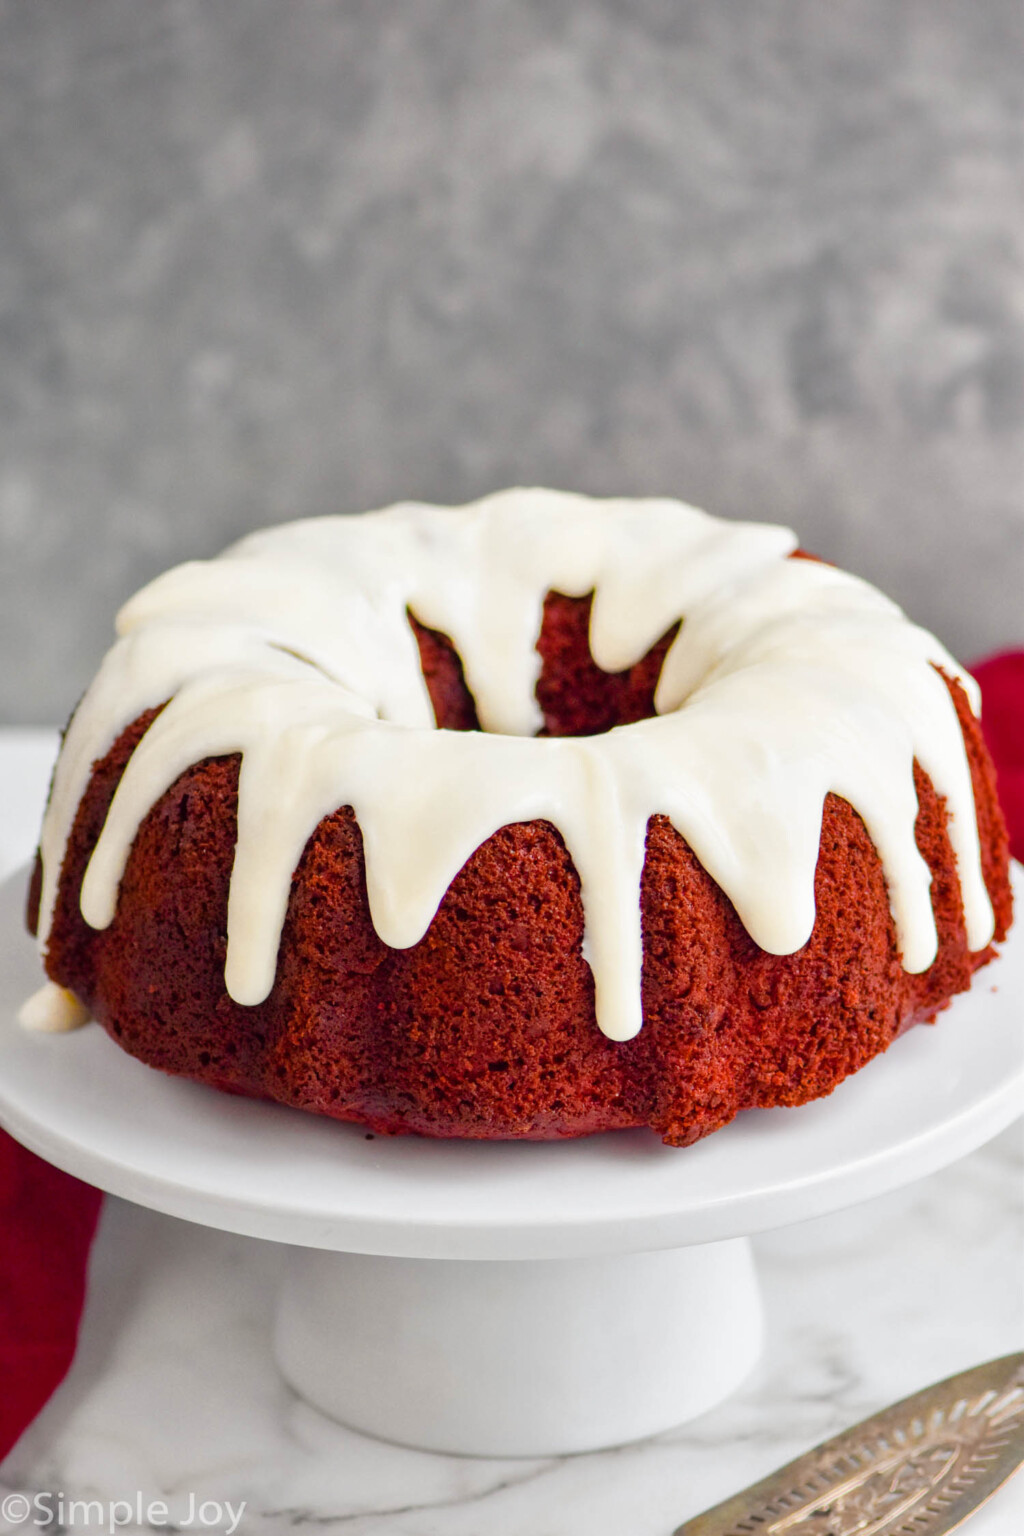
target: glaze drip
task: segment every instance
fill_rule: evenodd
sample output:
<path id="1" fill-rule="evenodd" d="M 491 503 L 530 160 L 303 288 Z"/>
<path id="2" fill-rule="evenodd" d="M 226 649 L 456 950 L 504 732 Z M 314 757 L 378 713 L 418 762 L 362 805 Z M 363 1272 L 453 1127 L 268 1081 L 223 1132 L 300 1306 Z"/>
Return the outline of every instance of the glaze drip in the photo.
<path id="1" fill-rule="evenodd" d="M 833 791 L 861 814 L 883 862 L 904 968 L 924 971 L 938 950 L 928 870 L 915 845 L 915 756 L 947 801 L 971 948 L 986 946 L 994 920 L 982 873 L 970 772 L 955 710 L 937 667 L 960 679 L 977 709 L 977 690 L 939 643 L 867 583 L 816 562 L 790 560 L 796 536 L 781 527 L 726 522 L 672 500 L 599 500 L 542 490 L 510 490 L 459 509 L 406 503 L 374 513 L 293 523 L 248 537 L 216 559 L 172 569 L 133 597 L 118 616 L 119 637 L 70 724 L 44 825 L 40 942 L 45 945 L 67 839 L 93 764 L 143 710 L 168 702 L 130 758 L 82 884 L 81 912 L 95 929 L 113 921 L 121 879 L 140 821 L 180 774 L 205 757 L 241 753 L 237 848 L 229 895 L 226 990 L 239 1004 L 258 1005 L 271 991 L 292 873 L 320 819 L 351 804 L 363 833 L 370 914 L 383 942 L 402 949 L 422 939 L 449 884 L 476 848 L 503 825 L 544 818 L 559 828 L 580 879 L 598 1022 L 610 1039 L 628 1040 L 642 1027 L 640 885 L 649 816 L 665 813 L 730 899 L 755 943 L 775 954 L 793 953 L 809 939 L 815 919 L 814 882 L 824 800 Z M 631 667 L 681 617 L 654 697 L 658 716 L 593 737 L 539 738 L 537 636 L 548 591 L 579 597 L 594 591 L 589 638 L 595 662 L 609 672 Z M 437 730 L 407 612 L 455 644 L 483 730 Z"/>

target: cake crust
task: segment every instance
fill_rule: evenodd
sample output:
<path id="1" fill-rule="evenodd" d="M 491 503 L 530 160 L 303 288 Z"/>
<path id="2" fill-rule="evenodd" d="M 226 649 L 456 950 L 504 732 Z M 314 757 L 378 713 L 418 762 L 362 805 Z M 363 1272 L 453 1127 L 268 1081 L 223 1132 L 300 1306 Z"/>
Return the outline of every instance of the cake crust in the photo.
<path id="1" fill-rule="evenodd" d="M 917 975 L 903 970 L 880 859 L 857 811 L 833 792 L 825 800 L 815 884 L 816 920 L 810 941 L 794 954 L 769 955 L 751 940 L 731 903 L 664 815 L 649 818 L 640 899 L 643 924 L 642 1031 L 632 1040 L 612 1041 L 596 1027 L 593 978 L 584 957 L 580 882 L 559 831 L 544 820 L 502 827 L 476 850 L 451 884 L 424 938 L 409 949 L 391 949 L 376 933 L 368 904 L 362 837 L 352 807 L 342 807 L 319 822 L 293 875 L 274 988 L 264 1003 L 242 1007 L 224 988 L 228 889 L 234 860 L 239 757 L 208 758 L 184 772 L 144 817 L 132 848 L 112 925 L 98 932 L 80 916 L 81 884 L 120 776 L 159 708 L 141 714 L 96 764 L 68 840 L 46 952 L 47 974 L 82 998 L 118 1044 L 149 1065 L 230 1091 L 270 1099 L 386 1132 L 489 1139 L 550 1139 L 648 1125 L 672 1146 L 688 1146 L 751 1107 L 800 1104 L 826 1094 L 915 1022 L 931 1021 L 995 951 L 969 949 L 945 802 L 916 763 L 916 843 L 930 870 L 939 946 L 933 965 Z M 587 644 L 591 600 L 551 592 L 545 599 L 537 693 L 547 735 L 586 735 L 653 715 L 653 694 L 674 627 L 632 669 L 612 675 L 596 667 Z M 995 912 L 995 941 L 1004 939 L 1012 914 L 1006 833 L 980 728 L 958 681 L 945 677 L 963 733 L 976 803 L 984 880 Z M 411 617 L 438 726 L 475 729 L 475 706 L 451 642 Z M 32 931 L 38 918 L 39 878 L 28 901 Z"/>

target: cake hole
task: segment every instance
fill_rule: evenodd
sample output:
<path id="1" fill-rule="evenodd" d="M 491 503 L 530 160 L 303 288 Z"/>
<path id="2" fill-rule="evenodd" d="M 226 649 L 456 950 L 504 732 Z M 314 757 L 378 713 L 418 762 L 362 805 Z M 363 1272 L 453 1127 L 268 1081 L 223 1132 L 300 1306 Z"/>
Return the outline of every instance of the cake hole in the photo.
<path id="1" fill-rule="evenodd" d="M 411 611 L 407 610 L 407 616 L 419 648 L 421 669 L 439 729 L 466 731 L 480 729 L 475 702 L 465 682 L 463 664 L 450 639 L 439 631 L 428 628 L 419 622 Z"/>
<path id="2" fill-rule="evenodd" d="M 679 631 L 679 622 L 674 623 L 638 662 L 618 674 L 605 672 L 594 661 L 588 644 L 593 593 L 579 599 L 552 591 L 545 598 L 543 620 L 537 647 L 543 663 L 535 694 L 546 721 L 541 736 L 592 736 L 655 716 L 654 696 L 666 654 Z"/>
<path id="3" fill-rule="evenodd" d="M 593 659 L 589 646 L 589 630 L 593 593 L 577 598 L 549 591 L 544 602 L 541 630 L 536 647 L 542 662 L 535 694 L 544 718 L 541 737 L 590 736 L 655 716 L 654 695 L 667 652 L 678 632 L 680 623 L 673 624 L 637 664 L 619 673 L 604 672 Z M 421 668 L 439 729 L 480 730 L 475 701 L 466 683 L 463 664 L 450 638 L 422 624 L 410 610 L 406 612 L 419 648 Z"/>

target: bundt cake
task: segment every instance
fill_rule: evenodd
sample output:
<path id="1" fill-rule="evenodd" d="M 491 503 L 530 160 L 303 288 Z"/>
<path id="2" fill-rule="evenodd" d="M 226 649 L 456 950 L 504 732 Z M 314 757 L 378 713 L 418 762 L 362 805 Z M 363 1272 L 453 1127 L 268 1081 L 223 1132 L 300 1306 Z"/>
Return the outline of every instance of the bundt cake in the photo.
<path id="1" fill-rule="evenodd" d="M 386 1131 L 475 1138 L 553 1138 L 650 1125 L 671 1145 L 688 1145 L 752 1106 L 796 1105 L 826 1094 L 916 1021 L 931 1020 L 992 956 L 1012 917 L 1006 835 L 978 722 L 976 687 L 938 643 L 870 585 L 803 554 L 785 528 L 723 521 L 672 500 L 599 500 L 541 490 L 512 490 L 459 509 L 405 503 L 379 512 L 302 521 L 248 536 L 218 559 L 182 565 L 145 587 L 118 615 L 118 639 L 70 721 L 57 765 L 28 906 L 51 981 L 27 1016 L 53 1028 L 91 1013 L 126 1051 L 163 1071 Z"/>

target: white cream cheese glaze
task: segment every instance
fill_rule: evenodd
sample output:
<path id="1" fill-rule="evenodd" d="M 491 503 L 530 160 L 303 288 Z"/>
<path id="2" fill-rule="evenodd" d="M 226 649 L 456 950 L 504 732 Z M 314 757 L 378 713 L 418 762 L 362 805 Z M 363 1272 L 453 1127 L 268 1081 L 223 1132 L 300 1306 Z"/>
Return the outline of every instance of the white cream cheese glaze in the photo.
<path id="1" fill-rule="evenodd" d="M 45 947 L 67 840 L 93 765 L 142 711 L 170 700 L 131 755 L 82 885 L 81 912 L 95 929 L 113 921 L 121 879 L 140 821 L 185 769 L 207 757 L 241 753 L 237 846 L 230 887 L 225 987 L 239 1004 L 257 1005 L 271 992 L 292 874 L 318 821 L 344 804 L 353 806 L 363 837 L 371 919 L 386 944 L 402 949 L 422 939 L 448 886 L 474 850 L 502 825 L 544 818 L 558 828 L 579 873 L 599 1026 L 610 1039 L 629 1039 L 640 1029 L 642 945 L 639 891 L 649 816 L 665 813 L 730 899 L 755 943 L 775 954 L 793 953 L 808 941 L 815 921 L 814 883 L 824 799 L 831 790 L 861 814 L 883 862 L 904 968 L 925 970 L 938 949 L 928 869 L 915 844 L 915 756 L 947 803 L 971 948 L 985 947 L 995 926 L 983 875 L 970 772 L 956 712 L 937 666 L 961 680 L 977 710 L 977 689 L 940 644 L 867 583 L 817 562 L 788 559 L 797 541 L 787 529 L 721 520 L 673 500 L 599 500 L 545 490 L 520 488 L 457 509 L 406 503 L 372 513 L 301 521 L 248 536 L 215 560 L 178 566 L 131 598 L 118 617 L 119 638 L 73 717 L 58 764 L 42 837 L 41 944 Z M 681 617 L 656 693 L 657 717 L 589 738 L 538 738 L 537 643 L 546 593 L 594 594 L 589 642 L 597 664 L 610 672 L 630 667 Z M 437 730 L 407 613 L 452 638 L 483 730 Z"/>

